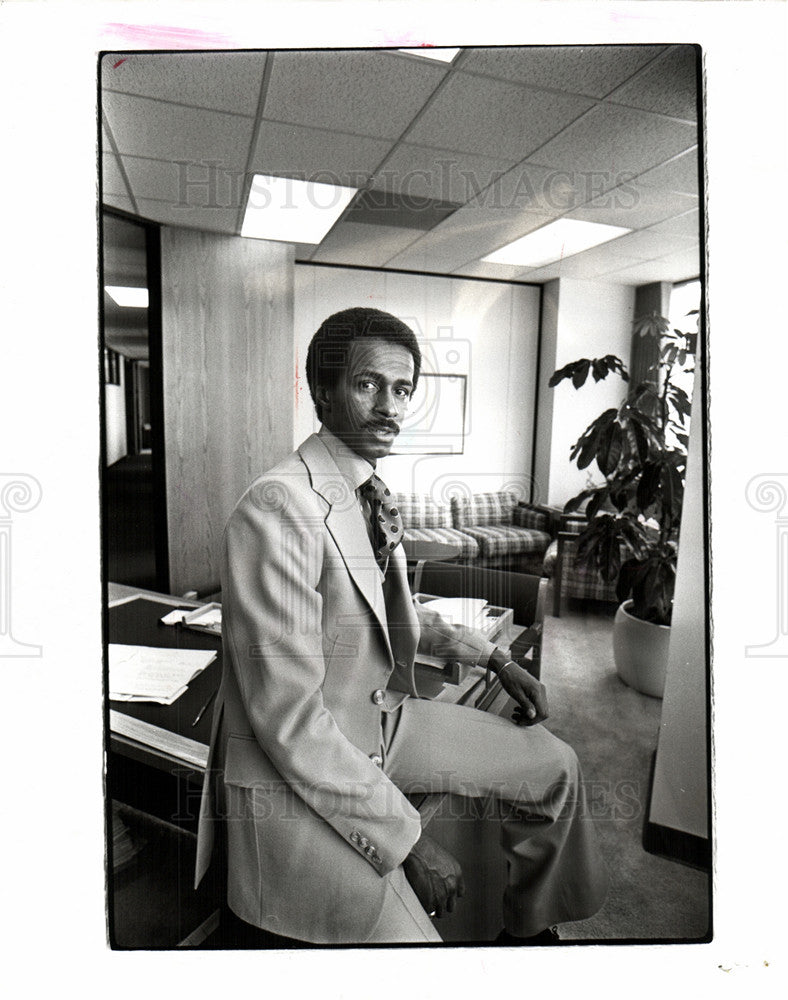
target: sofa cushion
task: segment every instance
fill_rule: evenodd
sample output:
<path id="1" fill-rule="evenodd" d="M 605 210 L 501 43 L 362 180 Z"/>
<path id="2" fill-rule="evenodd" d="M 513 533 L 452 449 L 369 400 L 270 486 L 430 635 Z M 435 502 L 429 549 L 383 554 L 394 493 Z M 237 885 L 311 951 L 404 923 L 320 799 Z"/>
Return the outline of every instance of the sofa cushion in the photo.
<path id="1" fill-rule="evenodd" d="M 477 540 L 482 557 L 491 558 L 528 553 L 542 554 L 549 546 L 550 538 L 548 533 L 532 529 L 508 525 L 494 525 L 480 526 L 476 525 L 463 528 L 463 532 Z"/>
<path id="2" fill-rule="evenodd" d="M 394 496 L 405 528 L 452 528 L 451 512 L 448 504 L 435 503 L 429 495 L 406 493 L 396 493 Z"/>
<path id="3" fill-rule="evenodd" d="M 475 493 L 471 497 L 455 495 L 451 497 L 451 510 L 454 527 L 462 529 L 468 526 L 511 525 L 513 520 L 513 512 L 517 502 L 517 495 L 513 492 Z"/>
<path id="4" fill-rule="evenodd" d="M 412 541 L 440 542 L 460 546 L 460 558 L 467 559 L 475 559 L 479 554 L 479 546 L 476 540 L 468 534 L 453 528 L 405 528 L 405 538 Z"/>

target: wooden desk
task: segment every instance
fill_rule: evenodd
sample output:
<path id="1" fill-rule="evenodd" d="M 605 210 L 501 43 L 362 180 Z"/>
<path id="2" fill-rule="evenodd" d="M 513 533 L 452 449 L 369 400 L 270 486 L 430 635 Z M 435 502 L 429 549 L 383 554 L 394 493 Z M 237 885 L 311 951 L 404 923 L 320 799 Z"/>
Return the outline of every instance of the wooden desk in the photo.
<path id="1" fill-rule="evenodd" d="M 159 619 L 173 608 L 195 608 L 200 602 L 182 600 L 175 597 L 111 585 L 108 615 L 108 642 L 175 648 L 213 649 L 217 658 L 190 683 L 186 692 L 172 705 L 136 702 L 109 701 L 110 717 L 109 743 L 111 751 L 144 765 L 200 783 L 204 774 L 211 728 L 212 703 L 195 727 L 193 722 L 202 707 L 219 685 L 222 667 L 221 639 L 178 626 L 161 625 Z M 494 681 L 485 689 L 485 671 L 475 667 L 465 676 L 461 684 L 446 683 L 440 691 L 439 673 L 424 666 L 424 679 L 431 681 L 438 700 L 474 705 L 483 710 L 491 710 L 501 686 Z M 180 756 L 144 742 L 144 731 L 136 738 L 118 730 L 118 715 L 171 732 L 196 744 L 189 756 Z M 505 645 L 515 641 L 523 627 L 508 626 Z"/>
<path id="2" fill-rule="evenodd" d="M 187 691 L 171 705 L 138 702 L 108 701 L 110 716 L 109 746 L 112 752 L 172 774 L 176 768 L 181 777 L 202 781 L 211 729 L 212 705 L 205 712 L 196 726 L 192 725 L 201 708 L 219 685 L 222 667 L 220 638 L 199 633 L 178 625 L 172 626 L 162 625 L 158 619 L 174 608 L 196 608 L 199 603 L 147 592 L 143 593 L 126 588 L 130 593 L 110 595 L 108 614 L 108 642 L 171 648 L 210 649 L 216 651 L 216 659 L 189 684 Z M 114 713 L 174 733 L 195 743 L 195 752 L 186 757 L 180 757 L 117 731 L 113 726 Z M 199 747 L 204 748 L 204 755 L 200 754 Z"/>

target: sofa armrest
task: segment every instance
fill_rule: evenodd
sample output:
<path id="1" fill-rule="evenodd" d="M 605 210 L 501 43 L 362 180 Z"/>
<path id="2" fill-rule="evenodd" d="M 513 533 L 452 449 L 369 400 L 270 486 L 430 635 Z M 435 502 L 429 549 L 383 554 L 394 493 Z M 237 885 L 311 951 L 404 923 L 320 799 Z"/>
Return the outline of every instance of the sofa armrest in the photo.
<path id="1" fill-rule="evenodd" d="M 512 521 L 513 525 L 542 531 L 554 536 L 551 512 L 537 505 L 521 503 L 513 509 Z"/>

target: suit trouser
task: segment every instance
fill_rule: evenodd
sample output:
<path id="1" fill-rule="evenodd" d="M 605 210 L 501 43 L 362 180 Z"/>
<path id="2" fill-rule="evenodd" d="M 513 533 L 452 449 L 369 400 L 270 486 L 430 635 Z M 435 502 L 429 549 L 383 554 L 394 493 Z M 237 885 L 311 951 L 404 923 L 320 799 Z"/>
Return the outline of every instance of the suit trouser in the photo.
<path id="1" fill-rule="evenodd" d="M 579 765 L 574 751 L 542 726 L 520 727 L 511 721 L 467 707 L 410 698 L 383 718 L 385 771 L 403 792 L 448 792 L 481 801 L 485 814 L 501 819 L 501 842 L 508 864 L 508 881 L 503 900 L 504 927 L 513 935 L 530 936 L 554 924 L 589 917 L 601 907 L 607 891 L 608 874 L 600 854 L 586 802 Z M 393 874 L 392 890 L 370 941 L 439 940 L 400 869 Z"/>

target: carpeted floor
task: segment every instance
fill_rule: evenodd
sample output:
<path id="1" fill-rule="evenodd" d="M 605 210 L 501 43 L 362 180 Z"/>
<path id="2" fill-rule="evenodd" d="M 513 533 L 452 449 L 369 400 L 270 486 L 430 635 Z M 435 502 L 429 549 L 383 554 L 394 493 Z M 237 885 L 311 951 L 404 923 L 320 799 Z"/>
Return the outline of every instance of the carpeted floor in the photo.
<path id="1" fill-rule="evenodd" d="M 705 936 L 709 925 L 709 874 L 686 865 L 645 852 L 642 846 L 643 823 L 648 809 L 649 771 L 659 729 L 661 701 L 641 694 L 626 686 L 616 675 L 612 657 L 612 611 L 604 605 L 573 602 L 559 619 L 548 615 L 545 619 L 542 680 L 547 687 L 551 714 L 546 726 L 575 748 L 582 765 L 588 798 L 611 875 L 611 887 L 605 907 L 593 918 L 560 928 L 563 940 L 696 940 Z"/>

